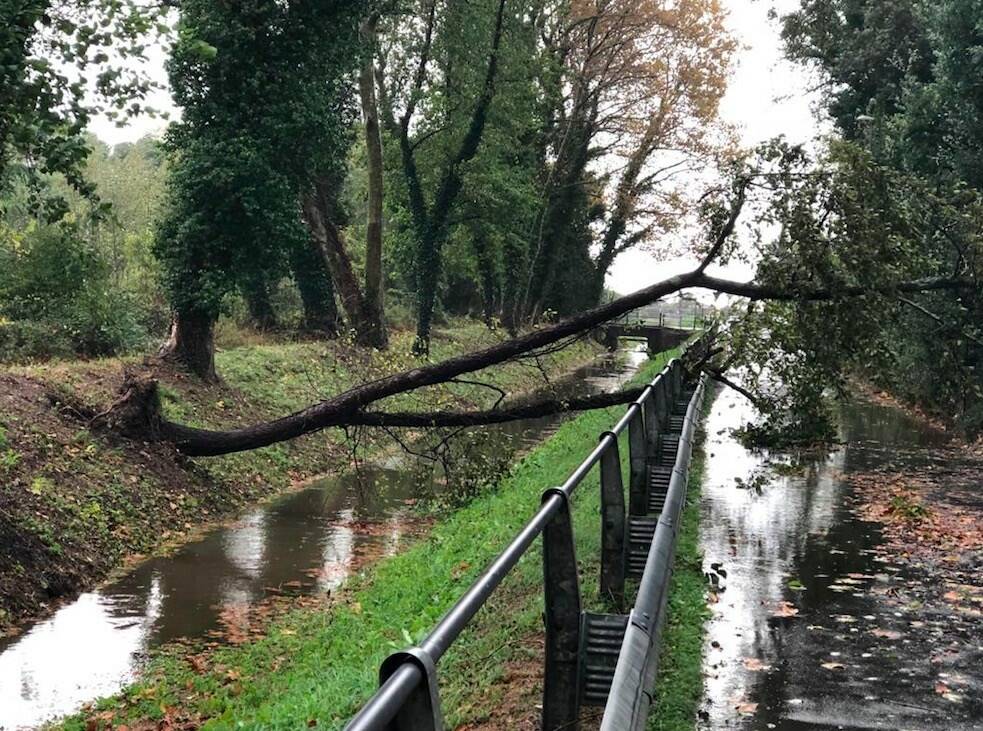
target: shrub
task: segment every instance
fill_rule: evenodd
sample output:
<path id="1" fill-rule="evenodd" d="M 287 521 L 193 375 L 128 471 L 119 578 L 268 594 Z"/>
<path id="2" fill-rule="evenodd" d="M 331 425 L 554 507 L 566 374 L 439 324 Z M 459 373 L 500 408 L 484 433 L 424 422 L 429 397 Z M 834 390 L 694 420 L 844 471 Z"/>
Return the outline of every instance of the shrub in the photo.
<path id="1" fill-rule="evenodd" d="M 59 357 L 70 357 L 74 352 L 73 344 L 64 332 L 53 331 L 50 325 L 29 321 L 16 321 L 12 322 L 0 322 L 0 362 L 17 362 L 35 360 L 46 360 Z"/>
<path id="2" fill-rule="evenodd" d="M 0 314 L 8 319 L 0 336 L 6 360 L 42 359 L 77 354 L 88 356 L 110 355 L 141 346 L 147 337 L 140 323 L 140 310 L 135 299 L 114 286 L 108 265 L 98 251 L 87 242 L 76 224 L 41 225 L 34 223 L 22 232 L 6 232 L 0 244 L 2 259 L 0 270 Z"/>

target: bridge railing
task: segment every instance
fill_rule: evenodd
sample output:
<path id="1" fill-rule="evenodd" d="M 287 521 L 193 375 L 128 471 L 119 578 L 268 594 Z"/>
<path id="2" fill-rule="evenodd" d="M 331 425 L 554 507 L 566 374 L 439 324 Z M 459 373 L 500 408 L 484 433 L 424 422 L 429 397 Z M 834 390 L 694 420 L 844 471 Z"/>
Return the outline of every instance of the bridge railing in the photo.
<path id="1" fill-rule="evenodd" d="M 659 312 L 657 317 L 643 317 L 640 313 L 634 312 L 627 313 L 611 321 L 611 323 L 628 327 L 639 327 L 648 326 L 653 327 L 672 328 L 684 330 L 700 330 L 705 328 L 710 318 L 704 308 L 700 306 L 697 310 L 684 313 L 681 309 L 675 313 Z"/>
<path id="2" fill-rule="evenodd" d="M 624 609 L 626 577 L 632 572 L 631 535 L 632 517 L 646 514 L 650 505 L 651 481 L 649 471 L 664 436 L 670 432 L 673 408 L 684 390 L 682 362 L 678 359 L 669 362 L 611 429 L 600 434 L 599 443 L 563 483 L 542 492 L 540 507 L 498 556 L 419 644 L 386 657 L 380 668 L 380 688 L 346 726 L 346 731 L 438 731 L 444 728 L 438 690 L 437 664 L 518 561 L 542 534 L 545 652 L 541 727 L 547 731 L 576 728 L 582 705 L 603 705 L 607 697 L 607 687 L 599 687 L 587 660 L 592 651 L 613 668 L 621 638 L 626 631 L 634 638 L 634 634 L 625 615 L 596 615 L 583 612 L 570 501 L 577 488 L 596 465 L 600 471 L 601 529 L 600 594 L 618 611 Z M 692 403 L 685 422 L 690 426 L 685 439 L 680 438 L 672 475 L 684 474 L 688 468 L 692 435 Z M 628 433 L 628 505 L 622 480 L 622 458 L 617 438 L 627 430 Z M 646 570 L 642 586 L 663 580 Z M 679 478 L 674 477 L 678 487 L 671 497 L 679 504 Z M 605 682 L 602 668 L 601 686 L 612 681 L 609 673 Z M 690 349 L 704 346 L 700 339 Z M 695 399 L 702 393 L 702 385 L 697 389 Z"/>

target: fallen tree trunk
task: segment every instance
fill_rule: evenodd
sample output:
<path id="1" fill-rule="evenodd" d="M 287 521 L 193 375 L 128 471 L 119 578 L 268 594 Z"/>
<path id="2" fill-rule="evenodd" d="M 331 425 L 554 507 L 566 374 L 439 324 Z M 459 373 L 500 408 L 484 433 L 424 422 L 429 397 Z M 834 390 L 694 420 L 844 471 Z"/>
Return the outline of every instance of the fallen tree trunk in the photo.
<path id="1" fill-rule="evenodd" d="M 582 334 L 601 324 L 684 288 L 697 287 L 753 299 L 820 301 L 875 293 L 890 294 L 980 286 L 963 280 L 938 277 L 888 284 L 875 288 L 847 286 L 837 289 L 782 289 L 776 286 L 736 282 L 710 276 L 698 270 L 672 277 L 557 323 L 483 349 L 365 383 L 299 411 L 272 421 L 226 431 L 195 428 L 160 420 L 160 438 L 173 442 L 177 449 L 190 456 L 211 456 L 249 450 L 288 440 L 329 427 L 357 424 L 369 414 L 365 409 L 370 405 L 394 395 L 446 382 L 457 377 L 524 356 L 573 336 Z"/>

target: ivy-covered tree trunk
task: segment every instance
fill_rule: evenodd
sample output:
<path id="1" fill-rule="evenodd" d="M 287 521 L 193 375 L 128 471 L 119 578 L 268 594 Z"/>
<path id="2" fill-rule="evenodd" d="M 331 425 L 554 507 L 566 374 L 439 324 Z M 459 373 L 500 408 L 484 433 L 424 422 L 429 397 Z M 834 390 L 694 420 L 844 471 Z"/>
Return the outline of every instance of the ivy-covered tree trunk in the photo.
<path id="1" fill-rule="evenodd" d="M 561 254 L 562 243 L 569 238 L 577 220 L 578 205 L 583 199 L 584 176 L 590 156 L 591 131 L 588 124 L 570 122 L 571 132 L 564 146 L 564 153 L 556 163 L 557 171 L 553 178 L 549 199 L 541 221 L 531 263 L 532 270 L 521 314 L 523 318 L 534 321 L 540 317 L 553 290 L 558 267 L 567 264 Z"/>
<path id="2" fill-rule="evenodd" d="M 214 320 L 208 315 L 190 312 L 176 312 L 173 317 L 169 336 L 158 352 L 161 357 L 178 362 L 203 379 L 209 381 L 218 381 L 215 365 Z"/>
<path id="3" fill-rule="evenodd" d="M 427 225 L 422 232 L 417 260 L 417 287 L 418 305 L 416 338 L 413 349 L 417 355 L 429 355 L 433 316 L 436 306 L 441 268 L 442 243 L 443 232 Z"/>
<path id="4" fill-rule="evenodd" d="M 262 275 L 255 273 L 258 275 L 243 283 L 240 289 L 247 305 L 250 324 L 258 330 L 265 331 L 276 329 L 278 322 L 270 295 L 270 285 Z"/>
<path id="5" fill-rule="evenodd" d="M 495 257 L 491 247 L 491 242 L 485 230 L 480 226 L 474 226 L 472 232 L 472 242 L 476 257 L 481 287 L 482 305 L 482 316 L 486 325 L 491 326 L 496 313 L 499 290 L 499 280 Z"/>
<path id="6" fill-rule="evenodd" d="M 356 343 L 384 349 L 389 345 L 384 326 L 373 314 L 366 302 L 353 266 L 342 234 L 335 222 L 337 207 L 334 188 L 330 181 L 322 178 L 316 182 L 314 189 L 303 196 L 302 204 L 303 214 L 337 290 L 350 327 L 355 333 Z"/>
<path id="7" fill-rule="evenodd" d="M 302 326 L 308 332 L 321 334 L 329 338 L 337 337 L 341 324 L 333 285 L 316 242 L 312 238 L 307 245 L 297 247 L 291 259 L 291 266 L 294 279 L 301 297 L 304 316 Z"/>
<path id="8" fill-rule="evenodd" d="M 377 347 L 387 347 L 388 339 L 385 323 L 382 250 L 383 246 L 383 199 L 384 189 L 383 166 L 383 151 L 378 106 L 375 91 L 374 56 L 369 53 L 360 70 L 359 81 L 360 101 L 362 110 L 367 157 L 368 198 L 367 203 L 365 280 L 364 295 L 366 314 L 370 324 L 377 333 Z M 374 47 L 376 40 L 377 15 L 373 15 L 363 23 L 361 31 L 364 39 Z"/>

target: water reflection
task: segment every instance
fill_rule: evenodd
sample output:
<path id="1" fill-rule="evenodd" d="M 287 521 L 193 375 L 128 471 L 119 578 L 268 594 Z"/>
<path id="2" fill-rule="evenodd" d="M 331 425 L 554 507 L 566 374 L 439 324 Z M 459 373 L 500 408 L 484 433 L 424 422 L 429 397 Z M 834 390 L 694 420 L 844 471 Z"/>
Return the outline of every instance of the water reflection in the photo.
<path id="1" fill-rule="evenodd" d="M 738 489 L 737 482 L 761 467 L 767 456 L 746 451 L 728 433 L 752 415 L 743 397 L 726 390 L 716 400 L 707 424 L 707 475 L 702 504 L 702 542 L 707 570 L 720 563 L 726 575 L 709 627 L 706 649 L 707 676 L 701 726 L 713 729 L 928 729 L 932 728 L 963 729 L 981 729 L 972 704 L 950 711 L 934 691 L 940 669 L 929 661 L 934 652 L 951 639 L 952 628 L 933 626 L 922 606 L 893 599 L 922 581 L 889 564 L 874 548 L 880 543 L 879 527 L 856 518 L 844 474 L 888 465 L 894 470 L 929 464 L 939 456 L 923 448 L 943 444 L 946 436 L 921 425 L 890 408 L 864 403 L 844 405 L 841 422 L 844 445 L 829 455 L 814 460 L 801 475 L 773 478 L 760 492 Z M 980 673 L 969 659 L 961 672 Z"/>
<path id="2" fill-rule="evenodd" d="M 148 649 L 179 638 L 202 638 L 236 620 L 245 608 L 274 592 L 325 592 L 337 588 L 364 559 L 395 554 L 412 536 L 416 526 L 411 504 L 421 490 L 417 471 L 395 456 L 380 465 L 362 466 L 357 472 L 326 479 L 268 505 L 253 508 L 234 523 L 214 530 L 166 557 L 148 559 L 117 580 L 79 598 L 19 637 L 0 639 L 0 731 L 34 727 L 49 718 L 75 711 L 82 703 L 115 692 L 131 681 Z M 645 358 L 644 351 L 633 351 L 605 357 L 554 384 L 554 388 L 596 392 L 616 389 L 632 376 Z M 489 428 L 499 436 L 528 445 L 554 432 L 561 420 L 557 417 L 548 417 Z"/>

